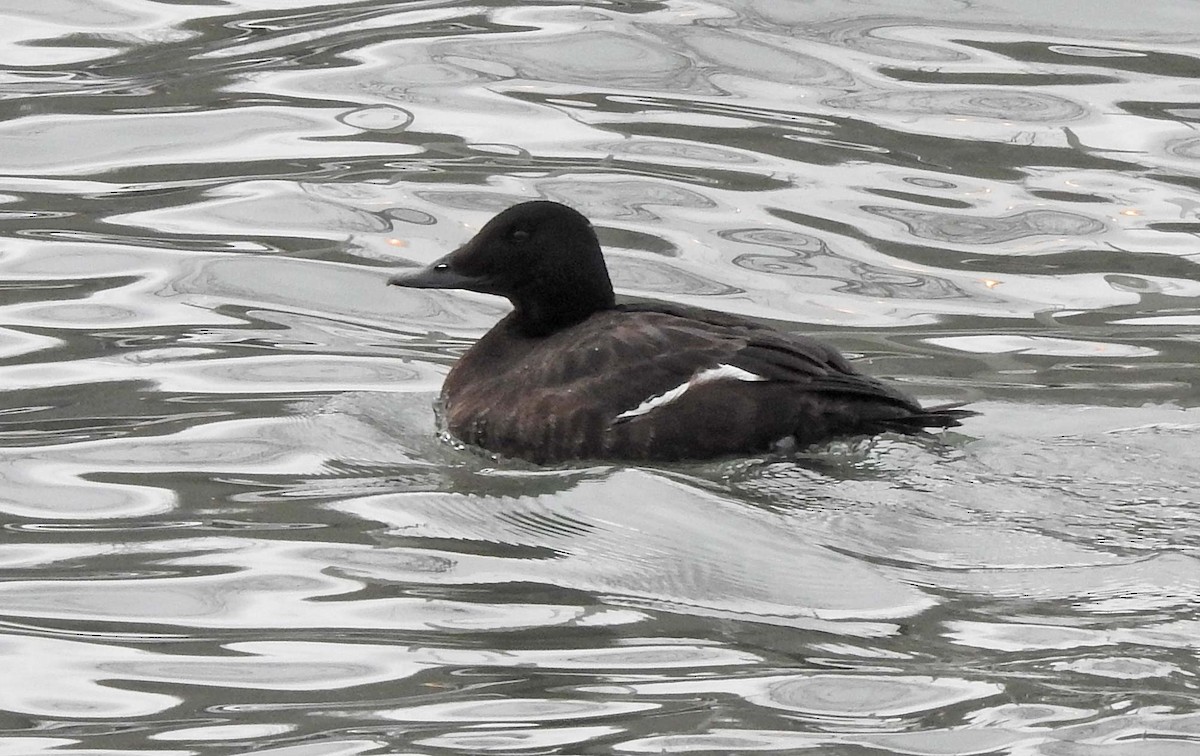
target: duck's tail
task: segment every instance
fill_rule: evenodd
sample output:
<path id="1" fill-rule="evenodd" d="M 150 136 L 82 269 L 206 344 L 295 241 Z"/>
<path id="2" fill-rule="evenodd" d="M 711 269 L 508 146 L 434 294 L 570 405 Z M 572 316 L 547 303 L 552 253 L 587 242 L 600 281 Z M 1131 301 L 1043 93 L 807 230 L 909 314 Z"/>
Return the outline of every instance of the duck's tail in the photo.
<path id="1" fill-rule="evenodd" d="M 920 433 L 928 429 L 942 429 L 960 426 L 963 419 L 981 414 L 979 412 L 963 408 L 964 403 L 959 402 L 925 407 L 919 411 L 901 417 L 889 418 L 880 422 L 889 430 L 909 434 Z"/>

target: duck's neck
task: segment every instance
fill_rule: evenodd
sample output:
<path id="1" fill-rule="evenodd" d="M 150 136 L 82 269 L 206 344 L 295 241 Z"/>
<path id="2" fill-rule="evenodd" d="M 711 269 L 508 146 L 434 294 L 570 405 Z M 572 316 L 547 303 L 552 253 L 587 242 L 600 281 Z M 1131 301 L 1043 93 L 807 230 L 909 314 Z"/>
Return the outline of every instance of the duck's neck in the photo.
<path id="1" fill-rule="evenodd" d="M 614 296 L 610 288 L 608 291 L 597 291 L 590 294 L 577 292 L 572 296 L 538 297 L 515 297 L 511 300 L 514 306 L 513 323 L 523 335 L 531 337 L 543 337 L 580 323 L 596 312 L 613 308 L 616 304 Z"/>

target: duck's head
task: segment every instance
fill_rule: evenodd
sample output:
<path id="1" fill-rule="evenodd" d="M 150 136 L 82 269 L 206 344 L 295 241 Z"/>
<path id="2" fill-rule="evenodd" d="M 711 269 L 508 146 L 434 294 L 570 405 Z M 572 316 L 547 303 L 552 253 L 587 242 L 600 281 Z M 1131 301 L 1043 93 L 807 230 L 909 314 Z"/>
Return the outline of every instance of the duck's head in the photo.
<path id="1" fill-rule="evenodd" d="M 595 312 L 615 306 L 613 290 L 596 234 L 586 217 L 567 206 L 549 201 L 533 201 L 514 205 L 493 218 L 466 244 L 421 270 L 397 274 L 389 279 L 388 284 L 413 288 L 461 289 L 502 296 L 514 304 L 516 325 L 528 335 L 544 335 L 575 324 Z"/>

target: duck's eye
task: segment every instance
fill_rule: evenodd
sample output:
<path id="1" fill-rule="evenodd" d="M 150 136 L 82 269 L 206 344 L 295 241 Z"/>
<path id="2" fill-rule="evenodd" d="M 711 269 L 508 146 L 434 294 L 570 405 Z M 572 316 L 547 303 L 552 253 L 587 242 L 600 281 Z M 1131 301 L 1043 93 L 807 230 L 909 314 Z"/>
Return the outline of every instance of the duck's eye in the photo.
<path id="1" fill-rule="evenodd" d="M 440 263 L 434 266 L 434 270 L 441 271 L 446 271 L 450 267 L 448 263 Z"/>
<path id="2" fill-rule="evenodd" d="M 528 241 L 532 235 L 527 229 L 519 228 L 514 228 L 509 233 L 509 239 L 514 242 L 520 243 Z"/>

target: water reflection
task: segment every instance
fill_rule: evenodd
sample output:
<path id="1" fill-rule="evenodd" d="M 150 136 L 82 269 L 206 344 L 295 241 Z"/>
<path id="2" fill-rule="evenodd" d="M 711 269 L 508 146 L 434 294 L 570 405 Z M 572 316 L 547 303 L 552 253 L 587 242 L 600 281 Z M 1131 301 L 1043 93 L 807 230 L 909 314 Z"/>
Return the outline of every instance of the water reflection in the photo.
<path id="1" fill-rule="evenodd" d="M 387 522 L 402 540 L 451 538 L 482 541 L 470 551 L 486 555 L 502 544 L 529 556 L 522 560 L 457 557 L 438 573 L 438 581 L 469 581 L 480 572 L 490 581 L 543 581 L 612 598 L 624 605 L 670 608 L 679 611 L 808 626 L 823 626 L 821 620 L 894 618 L 910 615 L 930 606 L 931 599 L 835 553 L 803 543 L 786 520 L 761 516 L 659 478 L 629 472 L 580 483 L 550 496 L 499 499 L 421 494 L 373 498 L 345 505 L 358 516 Z M 838 632 L 871 634 L 889 631 L 887 625 L 849 623 Z M 748 553 L 734 547 L 734 543 L 755 544 Z M 639 507 L 624 502 L 647 502 Z"/>
<path id="2" fill-rule="evenodd" d="M 511 67 L 514 74 L 503 78 L 595 85 L 625 89 L 646 89 L 658 92 L 688 92 L 694 94 L 716 94 L 717 90 L 700 77 L 692 60 L 663 44 L 638 36 L 599 30 L 593 31 L 573 31 L 566 35 L 540 34 L 534 37 L 507 42 L 461 43 L 450 48 L 456 56 L 489 61 L 499 61 Z M 533 21 L 531 12 L 525 10 L 518 17 Z M 586 28 L 586 17 L 576 19 Z M 539 21 L 548 22 L 551 18 L 544 16 Z"/>
<path id="3" fill-rule="evenodd" d="M 50 0 L 6 5 L 0 43 L 0 393 L 0 625 L 0 753 L 186 753 L 219 747 L 240 753 L 868 751 L 872 753 L 1189 753 L 1194 750 L 1199 524 L 1194 505 L 1198 344 L 1197 46 L 1193 7 L 1182 2 L 1074 6 L 729 2 L 553 5 L 240 0 L 217 4 Z M 956 436 L 840 442 L 796 456 L 647 469 L 602 465 L 540 470 L 440 441 L 431 402 L 450 363 L 507 308 L 482 295 L 389 291 L 383 269 L 427 263 L 459 244 L 499 209 L 531 197 L 570 202 L 594 219 L 622 296 L 698 304 L 822 335 L 927 400 L 970 400 L 984 413 Z"/>
<path id="4" fill-rule="evenodd" d="M 881 206 L 864 206 L 863 211 L 895 220 L 905 225 L 912 236 L 951 243 L 990 244 L 1002 243 L 1040 235 L 1069 236 L 1083 236 L 1102 232 L 1106 228 L 1102 222 L 1080 214 L 1058 211 L 1032 210 L 1001 218 L 985 218 L 976 213 L 968 218 L 962 216 Z"/>
<path id="5" fill-rule="evenodd" d="M 1064 98 L 1037 92 L 1007 92 L 992 90 L 964 90 L 942 89 L 935 93 L 914 92 L 865 93 L 830 99 L 826 104 L 836 108 L 856 112 L 874 112 L 886 114 L 934 116 L 949 120 L 957 118 L 984 118 L 1005 121 L 1060 124 L 1082 118 L 1087 112 L 1083 107 Z"/>
<path id="6" fill-rule="evenodd" d="M 725 231 L 720 234 L 725 239 L 757 247 L 774 247 L 785 250 L 787 254 L 747 253 L 739 255 L 732 261 L 734 265 L 763 273 L 810 278 L 825 278 L 841 283 L 833 290 L 861 296 L 892 298 L 918 297 L 924 299 L 970 296 L 949 280 L 930 275 L 909 274 L 837 256 L 820 237 L 768 228 Z"/>

